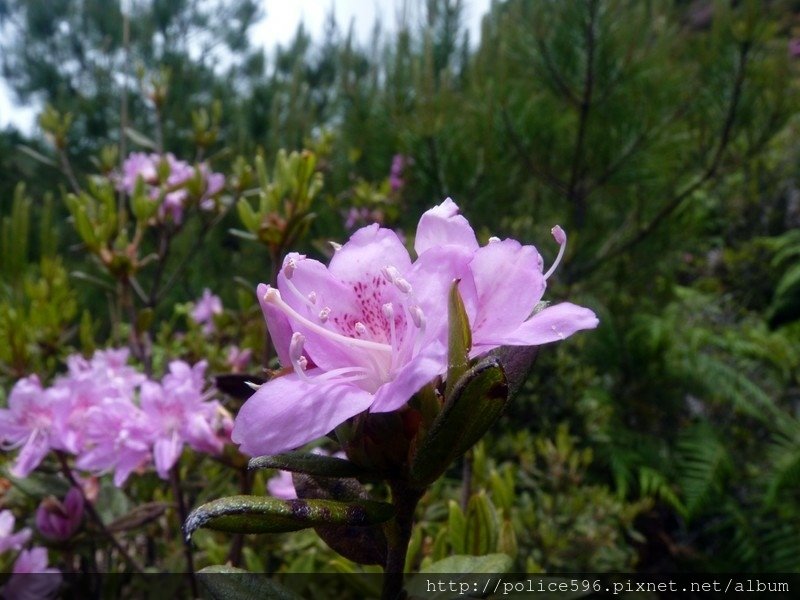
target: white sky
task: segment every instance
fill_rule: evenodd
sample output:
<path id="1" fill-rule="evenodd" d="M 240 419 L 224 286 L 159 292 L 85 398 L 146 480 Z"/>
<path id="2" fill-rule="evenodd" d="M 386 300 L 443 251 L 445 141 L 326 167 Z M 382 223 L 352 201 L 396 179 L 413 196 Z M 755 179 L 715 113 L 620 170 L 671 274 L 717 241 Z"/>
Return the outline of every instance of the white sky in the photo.
<path id="1" fill-rule="evenodd" d="M 352 19 L 357 37 L 363 42 L 369 41 L 375 20 L 379 18 L 384 32 L 395 30 L 398 19 L 404 13 L 412 26 L 419 18 L 419 8 L 424 0 L 263 0 L 265 17 L 251 29 L 251 38 L 255 44 L 261 43 L 269 53 L 278 44 L 286 45 L 293 37 L 298 24 L 302 21 L 314 40 L 320 40 L 324 27 L 325 19 L 333 5 L 337 22 L 342 31 L 346 32 Z M 0 130 L 12 123 L 24 132 L 32 133 L 40 106 L 14 106 L 12 99 L 12 94 L 4 80 L 0 77 Z M 465 0 L 465 25 L 469 30 L 472 43 L 476 43 L 479 37 L 481 17 L 489 10 L 490 0 Z"/>

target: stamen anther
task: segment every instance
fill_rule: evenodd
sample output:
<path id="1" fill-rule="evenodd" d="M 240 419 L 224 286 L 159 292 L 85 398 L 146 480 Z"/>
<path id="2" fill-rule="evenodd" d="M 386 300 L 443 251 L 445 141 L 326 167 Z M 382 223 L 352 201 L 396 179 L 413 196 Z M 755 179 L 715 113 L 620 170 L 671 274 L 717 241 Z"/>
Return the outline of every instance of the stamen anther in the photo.
<path id="1" fill-rule="evenodd" d="M 417 328 L 422 328 L 425 323 L 425 318 L 424 314 L 422 310 L 419 306 L 414 305 L 409 307 L 409 312 L 414 323 Z"/>
<path id="2" fill-rule="evenodd" d="M 286 260 L 283 267 L 284 274 L 287 279 L 291 279 L 293 275 L 297 265 L 296 260 L 291 257 Z"/>
<path id="3" fill-rule="evenodd" d="M 328 320 L 331 310 L 330 308 L 326 306 L 320 311 L 318 316 L 319 316 L 320 321 L 324 323 Z"/>
<path id="4" fill-rule="evenodd" d="M 303 350 L 303 346 L 305 341 L 305 337 L 299 332 L 293 333 L 291 338 L 289 352 L 290 360 L 294 363 L 299 362 L 302 357 Z"/>
<path id="5" fill-rule="evenodd" d="M 407 294 L 411 293 L 412 287 L 408 281 L 404 279 L 397 268 L 388 264 L 382 270 L 383 273 L 387 280 L 396 286 L 402 293 Z"/>

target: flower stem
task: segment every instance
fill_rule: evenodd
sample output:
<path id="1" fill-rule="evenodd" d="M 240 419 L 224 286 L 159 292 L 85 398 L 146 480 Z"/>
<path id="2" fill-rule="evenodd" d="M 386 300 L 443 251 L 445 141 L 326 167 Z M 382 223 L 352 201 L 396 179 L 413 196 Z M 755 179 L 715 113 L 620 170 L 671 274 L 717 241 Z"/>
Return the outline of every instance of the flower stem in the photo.
<path id="1" fill-rule="evenodd" d="M 239 567 L 242 559 L 242 554 L 244 542 L 244 534 L 235 534 L 232 542 L 227 559 L 231 566 L 235 567 Z M 240 494 L 247 495 L 251 493 L 253 480 L 252 473 L 245 467 L 240 470 Z"/>
<path id="2" fill-rule="evenodd" d="M 132 570 L 137 573 L 143 573 L 144 569 L 127 551 L 111 531 L 107 528 L 99 514 L 86 496 L 81 485 L 75 478 L 69 466 L 66 455 L 62 452 L 58 451 L 56 453 L 61 466 L 62 472 L 73 487 L 76 487 L 80 492 L 83 498 L 85 509 L 89 515 L 104 535 L 118 551 L 122 557 Z"/>
<path id="3" fill-rule="evenodd" d="M 382 600 L 400 600 L 406 597 L 403 588 L 403 580 L 406 558 L 412 532 L 415 508 L 424 491 L 408 487 L 404 482 L 392 481 L 390 487 L 392 494 L 392 502 L 395 507 L 395 516 L 385 527 L 388 545 L 386 563 L 384 567 L 384 575 L 382 595 Z"/>
<path id="4" fill-rule="evenodd" d="M 182 526 L 186 521 L 188 515 L 182 488 L 179 468 L 180 464 L 176 463 L 170 471 L 170 479 L 172 486 L 173 495 L 177 505 L 181 526 L 178 527 L 178 533 L 182 540 L 187 568 L 187 574 L 190 584 L 192 598 L 199 598 L 199 592 L 196 577 L 195 579 L 192 542 L 183 536 Z"/>

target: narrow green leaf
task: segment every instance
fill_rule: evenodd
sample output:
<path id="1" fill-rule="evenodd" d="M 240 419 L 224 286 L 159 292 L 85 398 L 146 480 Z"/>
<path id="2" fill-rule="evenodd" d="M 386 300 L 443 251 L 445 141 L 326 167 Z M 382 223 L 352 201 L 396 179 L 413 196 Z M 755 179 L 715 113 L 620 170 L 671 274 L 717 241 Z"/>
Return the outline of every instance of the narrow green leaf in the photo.
<path id="1" fill-rule="evenodd" d="M 184 525 L 184 531 L 188 539 L 200 527 L 233 533 L 274 533 L 294 531 L 322 525 L 340 525 L 363 526 L 384 522 L 393 516 L 394 510 L 392 506 L 386 503 L 367 501 L 341 502 L 326 500 L 280 500 L 272 497 L 246 496 L 239 495 L 217 499 L 199 507 L 190 514 Z"/>
<path id="2" fill-rule="evenodd" d="M 471 348 L 471 331 L 468 317 L 458 287 L 459 280 L 455 280 L 451 285 L 448 302 L 448 368 L 445 398 L 449 398 L 458 382 L 467 369 L 469 359 L 468 355 Z"/>
<path id="3" fill-rule="evenodd" d="M 495 550 L 499 533 L 497 514 L 485 493 L 481 491 L 470 499 L 467 509 L 465 533 L 465 544 L 467 553 L 475 555 L 484 555 Z"/>
<path id="4" fill-rule="evenodd" d="M 25 154 L 37 161 L 49 166 L 54 167 L 59 167 L 56 161 L 42 154 L 30 147 L 22 144 L 17 145 L 17 149 L 21 151 Z"/>
<path id="5" fill-rule="evenodd" d="M 504 372 L 496 358 L 488 357 L 464 374 L 445 403 L 441 411 L 432 424 L 430 430 L 417 447 L 412 457 L 410 472 L 415 483 L 424 486 L 429 484 L 439 477 L 450 464 L 475 444 L 502 413 L 508 398 L 508 389 Z"/>
<path id="6" fill-rule="evenodd" d="M 157 147 L 156 143 L 144 134 L 130 127 L 126 127 L 124 131 L 127 137 L 136 144 L 150 150 L 156 151 Z"/>
<path id="7" fill-rule="evenodd" d="M 362 476 L 364 472 L 361 468 L 347 460 L 335 457 L 301 452 L 291 452 L 283 454 L 263 456 L 250 459 L 248 469 L 253 470 L 258 469 L 273 468 L 298 473 L 327 477 L 350 478 Z"/>
<path id="8" fill-rule="evenodd" d="M 455 501 L 450 500 L 448 506 L 448 528 L 450 539 L 450 543 L 453 550 L 456 554 L 464 554 L 466 551 L 466 519 L 459 505 Z"/>
<path id="9" fill-rule="evenodd" d="M 238 214 L 242 223 L 249 232 L 256 233 L 259 228 L 259 219 L 249 202 L 245 198 L 241 198 L 236 205 Z"/>
<path id="10" fill-rule="evenodd" d="M 383 527 L 379 525 L 361 526 L 326 525 L 314 527 L 315 531 L 328 546 L 344 557 L 358 564 L 379 565 L 384 564 L 387 556 L 387 541 Z M 314 499 L 335 500 L 349 502 L 369 499 L 367 491 L 359 482 L 351 478 L 316 477 L 301 473 L 294 473 L 293 478 L 294 486 L 300 499 Z"/>

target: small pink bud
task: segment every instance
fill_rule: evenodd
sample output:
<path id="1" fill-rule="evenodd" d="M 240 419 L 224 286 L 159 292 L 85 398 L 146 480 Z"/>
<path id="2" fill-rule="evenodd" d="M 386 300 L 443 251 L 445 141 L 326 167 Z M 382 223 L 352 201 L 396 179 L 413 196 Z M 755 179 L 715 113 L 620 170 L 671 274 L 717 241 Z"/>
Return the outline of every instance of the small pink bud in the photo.
<path id="1" fill-rule="evenodd" d="M 44 537 L 56 541 L 64 541 L 72 537 L 79 527 L 83 516 L 84 504 L 83 496 L 78 488 L 71 488 L 62 502 L 53 497 L 49 497 L 42 501 L 37 510 L 35 519 L 37 527 Z"/>

